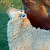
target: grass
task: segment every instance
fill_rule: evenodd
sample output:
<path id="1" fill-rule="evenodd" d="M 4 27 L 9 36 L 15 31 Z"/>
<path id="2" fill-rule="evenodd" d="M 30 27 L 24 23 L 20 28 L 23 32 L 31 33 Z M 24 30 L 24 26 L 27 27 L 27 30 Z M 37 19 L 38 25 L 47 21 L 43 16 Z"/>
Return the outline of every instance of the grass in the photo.
<path id="1" fill-rule="evenodd" d="M 23 6 L 20 5 L 22 5 L 22 1 L 20 0 L 0 0 L 0 50 L 9 50 L 7 39 L 7 23 L 9 19 L 7 14 L 6 13 L 6 9 L 11 5 L 13 5 L 12 7 L 18 8 L 19 9 L 23 9 Z M 5 4 L 5 2 L 9 2 L 10 5 L 7 4 Z"/>
<path id="2" fill-rule="evenodd" d="M 0 13 L 0 50 L 8 50 L 8 46 L 7 37 L 7 26 L 8 18 L 6 14 L 1 12 Z"/>

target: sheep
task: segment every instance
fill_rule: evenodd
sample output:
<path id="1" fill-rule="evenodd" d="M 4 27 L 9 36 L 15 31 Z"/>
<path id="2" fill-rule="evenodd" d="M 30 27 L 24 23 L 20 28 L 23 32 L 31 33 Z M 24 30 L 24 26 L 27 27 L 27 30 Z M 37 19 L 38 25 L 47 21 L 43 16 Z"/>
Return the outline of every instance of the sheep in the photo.
<path id="1" fill-rule="evenodd" d="M 27 15 L 24 12 L 23 13 L 20 10 L 17 11 L 17 10 L 14 9 L 15 10 L 15 13 L 14 14 L 12 13 L 12 14 L 9 14 L 10 12 L 14 12 L 14 11 L 11 11 L 14 10 L 11 8 L 11 10 L 8 9 L 8 11 L 7 11 L 10 16 L 11 17 L 10 20 L 8 21 L 8 25 L 7 25 L 7 37 L 8 37 L 8 45 L 9 45 L 9 50 L 50 50 L 50 31 L 49 30 L 44 30 L 44 29 L 37 28 L 37 29 L 35 27 L 32 27 L 31 23 L 30 23 L 29 19 L 27 18 Z M 15 14 L 15 13 L 17 13 Z M 11 16 L 12 15 L 12 16 Z M 13 17 L 13 18 L 12 18 Z"/>
<path id="2" fill-rule="evenodd" d="M 31 45 L 29 45 L 29 44 L 27 45 L 28 42 L 30 42 L 31 43 L 30 41 L 31 41 L 31 39 L 30 36 L 33 36 L 31 35 L 32 25 L 30 24 L 30 21 L 27 19 L 27 15 L 24 13 L 24 10 L 21 11 L 21 10 L 18 10 L 18 9 L 12 8 L 12 7 L 8 8 L 7 13 L 8 13 L 10 20 L 8 21 L 8 24 L 7 24 L 7 37 L 8 37 L 8 45 L 9 45 L 9 50 L 20 50 L 21 47 L 21 50 L 24 49 L 24 47 L 25 47 L 25 50 L 26 50 L 26 48 L 28 48 L 28 46 L 31 46 Z M 28 28 L 26 29 L 26 27 Z M 23 46 L 22 48 L 21 46 Z M 22 45 L 20 46 L 20 45 Z M 31 30 L 30 29 L 31 29 Z M 25 33 L 24 33 L 25 32 Z M 28 34 L 27 33 L 28 33 Z M 29 34 L 30 34 L 30 35 Z M 27 35 L 27 36 L 26 35 Z M 28 36 L 29 35 L 29 36 Z M 25 36 L 26 36 L 26 37 Z M 28 37 L 28 38 L 27 38 Z M 28 42 L 27 41 L 28 41 Z M 23 45 L 24 45 L 24 46 Z M 26 45 L 26 46 L 25 46 Z"/>
<path id="3" fill-rule="evenodd" d="M 40 27 L 41 29 L 45 28 L 43 29 L 50 30 L 50 23 L 49 25 L 50 21 L 50 9 L 49 11 L 50 8 L 48 8 L 50 7 L 43 5 L 47 2 L 49 5 L 49 0 L 44 0 L 46 1 L 43 0 L 22 0 L 24 7 L 26 13 L 28 18 L 30 21 L 32 25 L 33 26 L 37 28 Z M 46 2 L 43 4 L 43 2 L 42 1 Z M 38 2 L 39 2 L 39 3 L 38 4 Z"/>
<path id="4" fill-rule="evenodd" d="M 8 22 L 7 27 L 7 34 L 8 40 L 9 50 L 16 50 L 17 45 L 16 47 L 17 44 L 16 43 L 16 38 L 18 37 L 18 33 L 20 32 L 21 23 L 23 21 L 19 18 L 21 17 L 17 17 L 21 15 L 18 15 L 21 13 L 17 13 L 19 11 L 15 11 L 17 10 L 13 8 L 9 8 L 7 11 L 8 15 L 9 15 L 10 19 Z M 14 16 L 15 13 L 17 14 L 15 15 Z M 14 12 L 13 13 L 13 11 L 14 11 Z M 12 15 L 12 16 L 11 17 L 11 15 Z M 20 39 L 19 40 L 20 42 Z M 18 41 L 18 40 L 17 39 L 17 41 Z M 19 44 L 19 43 L 18 42 L 18 44 Z"/>
<path id="5" fill-rule="evenodd" d="M 48 30 L 37 28 L 39 29 L 33 28 L 33 42 L 32 46 L 33 46 L 32 50 L 50 50 L 50 30 Z"/>

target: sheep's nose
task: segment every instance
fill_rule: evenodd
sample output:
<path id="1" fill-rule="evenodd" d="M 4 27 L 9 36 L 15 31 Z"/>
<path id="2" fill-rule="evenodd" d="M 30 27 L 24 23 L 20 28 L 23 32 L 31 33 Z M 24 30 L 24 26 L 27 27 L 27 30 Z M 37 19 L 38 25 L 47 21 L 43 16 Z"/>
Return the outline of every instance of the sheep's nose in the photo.
<path id="1" fill-rule="evenodd" d="M 22 13 L 22 10 L 21 11 Z"/>

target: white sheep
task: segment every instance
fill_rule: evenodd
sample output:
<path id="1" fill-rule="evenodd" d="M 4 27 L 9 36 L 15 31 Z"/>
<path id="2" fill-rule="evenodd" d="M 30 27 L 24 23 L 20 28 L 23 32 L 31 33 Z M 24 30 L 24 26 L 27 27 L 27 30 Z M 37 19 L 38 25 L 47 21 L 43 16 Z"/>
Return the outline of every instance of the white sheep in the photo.
<path id="1" fill-rule="evenodd" d="M 50 31 L 49 30 L 39 29 L 41 28 L 36 29 L 35 27 L 31 27 L 33 26 L 31 25 L 29 19 L 28 21 L 27 16 L 24 12 L 23 10 L 21 13 L 21 10 L 18 10 L 14 8 L 9 8 L 7 11 L 10 17 L 10 21 L 9 19 L 7 29 L 7 34 L 8 40 L 9 50 L 50 50 Z"/>
<path id="2" fill-rule="evenodd" d="M 26 47 L 29 50 L 28 48 L 29 48 L 31 45 L 28 44 L 31 43 L 31 37 L 32 37 L 32 34 L 31 35 L 32 27 L 29 20 L 27 19 L 27 15 L 24 13 L 24 10 L 22 11 L 21 10 L 17 10 L 18 9 L 12 8 L 12 7 L 7 10 L 7 12 L 10 18 L 10 20 L 8 21 L 8 24 L 7 24 L 7 37 L 8 37 L 8 45 L 9 45 L 9 50 L 20 50 L 21 49 L 22 50 L 22 49 L 25 49 L 26 50 Z M 26 27 L 28 28 L 26 29 Z M 26 46 L 25 46 L 26 45 Z M 24 48 L 25 47 L 25 48 Z"/>
<path id="3" fill-rule="evenodd" d="M 8 8 L 7 12 L 9 16 L 10 20 L 8 21 L 7 28 L 7 34 L 8 40 L 9 50 L 16 50 L 17 46 L 17 44 L 19 44 L 18 42 L 16 45 L 16 41 L 18 41 L 18 39 L 15 39 L 19 37 L 18 36 L 20 32 L 21 27 L 21 23 L 22 21 L 20 17 L 23 13 L 21 11 L 11 7 L 9 8 Z M 20 37 L 19 39 L 20 42 Z M 19 11 L 20 11 L 20 12 L 19 13 Z"/>
<path id="4" fill-rule="evenodd" d="M 39 29 L 33 28 L 33 45 L 32 43 L 33 47 L 32 49 L 35 50 L 50 50 L 50 31 L 48 30 L 46 30 L 38 28 Z"/>

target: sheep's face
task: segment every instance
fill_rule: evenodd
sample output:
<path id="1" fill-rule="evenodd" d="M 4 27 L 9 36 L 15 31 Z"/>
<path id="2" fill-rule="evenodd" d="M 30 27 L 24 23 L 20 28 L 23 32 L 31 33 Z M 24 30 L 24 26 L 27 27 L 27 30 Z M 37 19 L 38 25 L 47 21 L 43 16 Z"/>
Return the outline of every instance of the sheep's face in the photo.
<path id="1" fill-rule="evenodd" d="M 22 17 L 26 17 L 26 13 L 25 15 L 24 10 L 21 10 L 10 7 L 10 8 L 7 9 L 7 13 L 8 13 L 10 19 L 21 17 L 22 19 Z"/>

